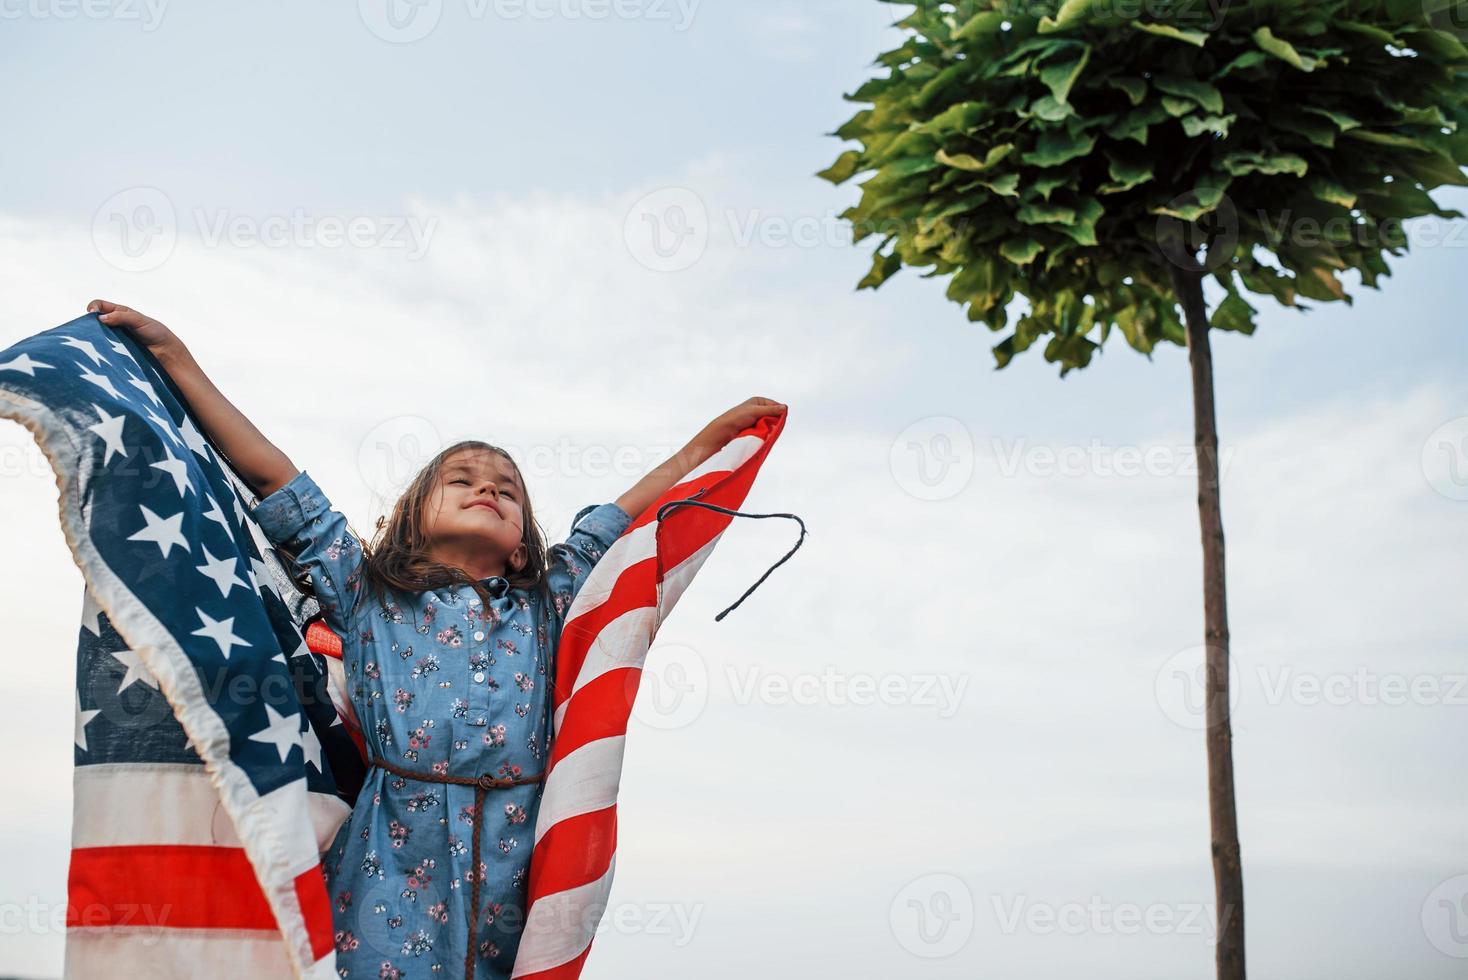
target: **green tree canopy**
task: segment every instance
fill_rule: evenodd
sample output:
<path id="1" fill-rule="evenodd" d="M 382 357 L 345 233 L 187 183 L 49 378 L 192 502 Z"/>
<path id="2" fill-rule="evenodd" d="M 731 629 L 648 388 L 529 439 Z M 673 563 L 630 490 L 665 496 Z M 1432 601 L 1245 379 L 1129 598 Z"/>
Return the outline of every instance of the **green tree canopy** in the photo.
<path id="1" fill-rule="evenodd" d="M 1226 293 L 1211 317 L 1214 328 L 1251 332 L 1256 313 L 1245 294 L 1269 296 L 1288 306 L 1348 299 L 1344 274 L 1354 270 L 1370 288 L 1389 273 L 1386 257 L 1407 250 L 1402 221 L 1424 215 L 1459 216 L 1439 208 L 1427 192 L 1444 184 L 1464 185 L 1468 154 L 1468 48 L 1434 23 L 1451 0 L 985 0 L 911 0 L 904 42 L 875 61 L 889 71 L 845 98 L 867 105 L 833 134 L 860 143 L 820 175 L 838 184 L 864 173 L 860 202 L 845 213 L 858 240 L 879 237 L 874 266 L 859 286 L 876 288 L 905 264 L 952 277 L 946 294 L 995 331 L 1008 330 L 1013 300 L 1022 312 L 994 351 L 1000 367 L 1046 336 L 1045 358 L 1067 370 L 1087 365 L 1115 327 L 1134 349 L 1149 354 L 1161 340 L 1182 344 L 1186 338 L 1163 253 L 1209 240 L 1205 267 Z"/>

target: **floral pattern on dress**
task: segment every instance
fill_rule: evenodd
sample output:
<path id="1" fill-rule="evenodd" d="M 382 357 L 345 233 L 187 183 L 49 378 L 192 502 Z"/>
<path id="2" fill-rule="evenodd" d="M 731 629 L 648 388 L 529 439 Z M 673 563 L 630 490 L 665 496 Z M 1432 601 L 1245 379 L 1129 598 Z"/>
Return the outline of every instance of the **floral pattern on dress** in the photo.
<path id="1" fill-rule="evenodd" d="M 343 638 L 343 668 L 369 751 L 409 770 L 461 777 L 515 778 L 542 771 L 552 735 L 548 677 L 565 613 L 592 568 L 632 521 L 615 503 L 589 507 L 578 513 L 566 541 L 550 547 L 546 591 L 519 589 L 498 575 L 481 581 L 492 600 L 488 605 L 466 584 L 378 601 L 364 593 L 361 546 L 314 480 L 303 471 L 252 509 L 269 541 L 291 553 L 308 574 L 328 626 Z M 480 900 L 475 976 L 480 980 L 508 980 L 518 946 L 541 785 L 531 784 L 488 791 L 479 827 L 480 865 L 472 866 L 475 787 L 402 778 L 372 766 L 351 815 L 322 859 L 332 902 L 338 974 L 347 980 L 414 980 L 464 975 L 473 880 L 479 878 Z"/>

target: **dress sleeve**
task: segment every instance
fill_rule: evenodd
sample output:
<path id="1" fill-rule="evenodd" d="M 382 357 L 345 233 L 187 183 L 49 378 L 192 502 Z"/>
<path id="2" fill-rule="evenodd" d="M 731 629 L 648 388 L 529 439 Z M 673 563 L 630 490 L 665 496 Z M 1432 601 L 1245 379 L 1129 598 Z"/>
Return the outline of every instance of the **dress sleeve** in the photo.
<path id="1" fill-rule="evenodd" d="M 328 498 L 306 471 L 302 470 L 296 476 L 252 507 L 250 513 L 270 542 L 295 560 L 294 574 L 307 573 L 327 625 L 344 639 L 351 632 L 351 618 L 362 584 L 363 551 L 360 540 L 349 530 L 345 516 L 332 507 Z"/>
<path id="2" fill-rule="evenodd" d="M 551 546 L 548 550 L 548 577 L 557 613 L 563 617 L 595 565 L 632 522 L 632 517 L 614 502 L 584 507 L 572 522 L 572 530 L 565 541 Z"/>

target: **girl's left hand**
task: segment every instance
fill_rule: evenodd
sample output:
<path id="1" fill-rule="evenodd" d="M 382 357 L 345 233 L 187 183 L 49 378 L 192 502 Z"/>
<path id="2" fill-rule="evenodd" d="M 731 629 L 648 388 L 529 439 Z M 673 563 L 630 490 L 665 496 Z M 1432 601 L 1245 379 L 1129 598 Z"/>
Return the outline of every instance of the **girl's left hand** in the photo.
<path id="1" fill-rule="evenodd" d="M 752 425 L 762 417 L 781 414 L 787 411 L 788 405 L 767 398 L 754 397 L 730 409 L 705 426 L 704 434 L 721 446 L 729 442 L 745 429 Z"/>

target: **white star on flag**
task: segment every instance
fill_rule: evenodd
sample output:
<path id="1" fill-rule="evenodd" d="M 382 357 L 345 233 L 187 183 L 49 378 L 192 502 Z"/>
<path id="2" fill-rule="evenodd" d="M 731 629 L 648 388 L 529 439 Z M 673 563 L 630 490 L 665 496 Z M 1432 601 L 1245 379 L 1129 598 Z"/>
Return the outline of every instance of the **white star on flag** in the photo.
<path id="1" fill-rule="evenodd" d="M 248 737 L 252 740 L 274 745 L 278 752 L 281 763 L 285 762 L 291 748 L 302 746 L 298 714 L 283 716 L 268 704 L 264 704 L 268 720 L 267 727 Z"/>
<path id="2" fill-rule="evenodd" d="M 0 364 L 0 370 L 10 370 L 23 372 L 30 376 L 35 377 L 35 368 L 54 369 L 55 366 L 35 360 L 27 354 L 22 353 L 16 359 Z"/>
<path id="3" fill-rule="evenodd" d="M 101 388 L 120 401 L 128 401 L 114 386 L 110 378 L 105 375 L 95 373 L 79 362 L 77 362 L 77 367 L 81 369 L 82 378 Z"/>
<path id="4" fill-rule="evenodd" d="M 322 746 L 313 729 L 308 727 L 302 736 L 301 743 L 305 757 L 305 761 L 315 768 L 318 772 L 322 772 L 321 761 Z"/>
<path id="5" fill-rule="evenodd" d="M 149 419 L 157 425 L 164 435 L 176 445 L 182 448 L 184 444 L 175 431 L 176 427 L 172 422 L 160 417 L 149 407 L 146 411 Z"/>
<path id="6" fill-rule="evenodd" d="M 225 515 L 214 498 L 206 492 L 205 499 L 210 504 L 210 509 L 204 516 L 208 519 L 214 520 L 228 533 L 233 533 Z"/>
<path id="7" fill-rule="evenodd" d="M 151 467 L 163 470 L 173 477 L 178 492 L 181 498 L 194 491 L 188 475 L 188 467 L 186 462 L 175 457 L 169 449 L 165 446 L 163 450 L 167 459 L 152 463 Z"/>
<path id="8" fill-rule="evenodd" d="M 136 359 L 126 345 L 120 341 L 113 340 L 108 342 L 115 351 L 127 357 L 137 363 Z"/>
<path id="9" fill-rule="evenodd" d="M 186 413 L 179 427 L 186 443 L 192 451 L 206 460 L 210 459 L 209 452 L 210 446 L 194 425 L 191 418 Z"/>
<path id="10" fill-rule="evenodd" d="M 84 751 L 88 751 L 88 746 L 85 729 L 88 724 L 98 715 L 102 713 L 99 709 L 84 710 L 80 704 L 80 691 L 75 691 L 75 706 L 76 710 L 74 736 L 75 744 Z"/>
<path id="11" fill-rule="evenodd" d="M 119 453 L 125 457 L 129 454 L 123 441 L 123 433 L 126 416 L 112 416 L 99 406 L 93 403 L 94 408 L 101 419 L 98 423 L 88 427 L 88 431 L 95 433 L 104 440 L 106 448 L 104 455 L 104 466 L 110 463 L 113 453 Z"/>
<path id="12" fill-rule="evenodd" d="M 184 516 L 183 511 L 164 519 L 144 505 L 139 505 L 146 522 L 145 528 L 130 536 L 127 540 L 153 541 L 159 545 L 163 558 L 167 559 L 174 545 L 180 546 L 186 551 L 190 550 L 188 542 L 180 532 Z"/>
<path id="13" fill-rule="evenodd" d="M 135 651 L 131 650 L 111 651 L 111 655 L 127 668 L 117 690 L 118 695 L 133 683 L 140 681 L 155 689 L 160 689 L 156 678 L 142 661 L 140 655 Z"/>
<path id="14" fill-rule="evenodd" d="M 222 655 L 227 661 L 234 645 L 249 647 L 251 645 L 233 633 L 234 616 L 221 620 L 215 620 L 197 606 L 196 611 L 204 625 L 200 628 L 193 631 L 191 635 L 204 636 L 214 640 L 218 645 Z"/>
<path id="15" fill-rule="evenodd" d="M 239 578 L 235 571 L 239 559 L 229 558 L 215 559 L 206 546 L 202 546 L 206 563 L 196 567 L 200 573 L 214 580 L 218 586 L 222 596 L 227 597 L 234 586 L 238 585 L 248 588 L 248 584 Z"/>
<path id="16" fill-rule="evenodd" d="M 152 403 L 161 407 L 162 403 L 152 383 L 136 377 L 130 372 L 126 372 L 129 383 L 135 387 L 145 395 Z"/>
<path id="17" fill-rule="evenodd" d="M 96 348 L 91 342 L 69 337 L 64 337 L 61 344 L 80 350 L 92 360 L 94 366 L 111 362 L 98 352 Z"/>

